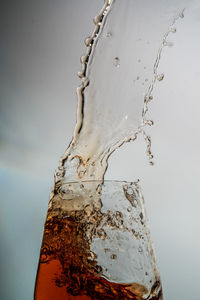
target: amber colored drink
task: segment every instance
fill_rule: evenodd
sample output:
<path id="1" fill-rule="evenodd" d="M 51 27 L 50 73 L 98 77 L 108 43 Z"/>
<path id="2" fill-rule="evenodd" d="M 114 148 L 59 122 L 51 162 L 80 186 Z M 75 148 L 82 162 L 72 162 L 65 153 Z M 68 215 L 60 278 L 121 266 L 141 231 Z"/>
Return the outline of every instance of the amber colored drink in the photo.
<path id="1" fill-rule="evenodd" d="M 47 217 L 44 233 L 40 256 L 36 282 L 34 300 L 63 300 L 78 299 L 82 300 L 97 299 L 132 299 L 141 300 L 146 292 L 146 287 L 138 284 L 121 284 L 110 282 L 101 276 L 101 267 L 97 264 L 95 255 L 90 251 L 86 230 L 92 220 L 86 222 L 83 217 L 74 215 L 69 217 L 61 218 L 57 216 Z M 152 300 L 161 299 L 161 290 L 158 296 L 147 298 Z M 153 286 L 151 296 L 153 293 L 153 289 L 157 290 L 157 285 L 160 285 L 160 282 L 156 282 Z"/>

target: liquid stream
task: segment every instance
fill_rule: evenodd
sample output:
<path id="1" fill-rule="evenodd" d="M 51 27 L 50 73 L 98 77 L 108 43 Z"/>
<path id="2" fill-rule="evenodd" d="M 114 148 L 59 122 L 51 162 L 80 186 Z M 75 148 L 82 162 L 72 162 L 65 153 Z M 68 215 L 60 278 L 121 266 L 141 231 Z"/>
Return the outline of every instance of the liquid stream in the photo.
<path id="1" fill-rule="evenodd" d="M 143 135 L 147 145 L 147 154 L 150 164 L 154 164 L 151 148 L 151 138 L 146 132 L 146 127 L 154 125 L 148 114 L 148 106 L 153 97 L 153 92 L 156 82 L 163 82 L 164 74 L 158 70 L 163 50 L 174 45 L 168 38 L 176 32 L 176 22 L 184 17 L 184 9 L 169 21 L 165 9 L 165 3 L 156 2 L 156 9 L 160 12 L 155 14 L 155 1 L 151 0 L 147 3 L 140 0 L 107 0 L 99 14 L 94 19 L 95 28 L 92 35 L 86 39 L 87 53 L 81 57 L 82 70 L 77 74 L 81 79 L 81 84 L 77 91 L 78 100 L 77 115 L 77 121 L 71 143 L 59 162 L 59 166 L 55 173 L 55 184 L 51 194 L 45 227 L 38 270 L 35 292 L 35 300 L 46 299 L 147 299 L 151 300 L 162 299 L 162 292 L 161 285 L 149 232 L 139 183 L 125 184 L 119 185 L 123 193 L 117 192 L 115 198 L 105 196 L 103 184 L 109 156 L 118 148 L 125 143 L 136 139 L 139 133 Z M 113 209 L 113 205 L 117 205 L 118 194 L 120 202 L 124 196 L 127 202 L 126 206 Z M 110 249 L 119 249 L 117 254 Z M 132 259 L 132 264 L 127 260 Z M 100 249 L 104 249 L 103 255 Z"/>

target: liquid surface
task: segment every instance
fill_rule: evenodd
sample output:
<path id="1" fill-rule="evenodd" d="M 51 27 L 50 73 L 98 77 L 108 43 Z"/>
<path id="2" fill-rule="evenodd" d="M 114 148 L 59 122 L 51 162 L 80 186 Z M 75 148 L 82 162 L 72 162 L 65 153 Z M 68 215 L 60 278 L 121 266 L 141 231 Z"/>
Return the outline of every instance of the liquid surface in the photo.
<path id="1" fill-rule="evenodd" d="M 42 244 L 35 290 L 35 299 L 72 299 L 69 297 L 92 297 L 88 299 L 149 299 L 153 296 L 161 300 L 161 286 L 147 224 L 143 200 L 138 183 L 112 182 L 105 182 L 99 190 L 99 182 L 70 183 L 57 187 L 54 198 L 50 201 Z M 74 205 L 78 206 L 77 201 L 81 204 L 78 211 L 73 209 Z"/>
<path id="2" fill-rule="evenodd" d="M 35 294 L 35 300 L 76 299 L 134 299 L 139 300 L 143 298 L 147 291 L 146 287 L 136 283 L 128 284 L 118 284 L 107 281 L 106 279 L 101 277 L 101 267 L 96 263 L 95 253 L 92 258 L 88 242 L 87 241 L 85 228 L 86 224 L 78 222 L 77 221 L 77 217 L 61 219 L 53 217 L 55 218 L 47 218 L 42 245 L 37 280 Z M 160 282 L 156 282 L 152 288 L 152 294 L 160 286 Z M 161 290 L 159 294 L 151 299 L 161 299 Z"/>

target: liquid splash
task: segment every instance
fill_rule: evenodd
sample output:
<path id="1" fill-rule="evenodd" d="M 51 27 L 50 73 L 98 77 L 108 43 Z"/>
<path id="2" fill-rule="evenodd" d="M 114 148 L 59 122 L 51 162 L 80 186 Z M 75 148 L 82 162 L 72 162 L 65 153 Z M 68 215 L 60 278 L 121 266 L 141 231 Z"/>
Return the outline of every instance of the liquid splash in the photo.
<path id="1" fill-rule="evenodd" d="M 178 20 L 184 17 L 184 9 L 175 17 L 166 31 L 164 24 L 160 27 L 155 27 L 154 39 L 155 47 L 144 48 L 150 45 L 147 27 L 150 25 L 144 21 L 146 16 L 141 5 L 141 1 L 122 0 L 106 0 L 101 12 L 94 18 L 95 29 L 91 37 L 86 38 L 87 54 L 81 57 L 82 70 L 77 74 L 81 79 L 81 84 L 77 89 L 78 102 L 77 115 L 77 121 L 71 143 L 59 162 L 59 166 L 55 173 L 55 185 L 51 194 L 48 211 L 43 244 L 41 252 L 39 278 L 46 280 L 45 276 L 40 277 L 42 268 L 49 265 L 41 265 L 53 257 L 59 260 L 62 267 L 62 277 L 56 279 L 57 287 L 66 286 L 69 293 L 75 295 L 81 295 L 82 285 L 90 281 L 88 287 L 95 283 L 95 289 L 99 284 L 104 293 L 119 293 L 122 288 L 122 294 L 126 293 L 126 299 L 162 299 L 162 290 L 147 222 L 143 199 L 138 182 L 133 183 L 117 182 L 116 191 L 109 195 L 113 186 L 109 184 L 102 185 L 107 166 L 108 157 L 118 148 L 125 143 L 136 139 L 138 134 L 142 134 L 147 144 L 147 154 L 150 164 L 153 165 L 153 157 L 151 149 L 151 138 L 146 132 L 146 126 L 153 126 L 153 121 L 147 116 L 149 102 L 153 100 L 153 92 L 156 82 L 162 82 L 165 75 L 158 70 L 163 49 L 174 45 L 168 39 L 169 35 L 176 33 L 175 25 Z M 140 21 L 140 16 L 144 17 L 140 31 L 136 26 Z M 152 21 L 159 23 L 163 15 Z M 60 236 L 54 235 L 56 230 L 61 230 Z M 119 272 L 119 266 L 123 266 L 124 270 Z M 124 31 L 122 36 L 120 30 L 123 26 Z M 152 60 L 146 57 L 147 51 Z M 81 270 L 84 264 L 87 270 Z M 114 193 L 116 199 L 111 199 Z M 75 256 L 69 256 L 75 253 L 79 254 Z M 69 280 L 74 281 L 69 286 Z M 70 271 L 74 272 L 71 277 Z M 132 252 L 125 256 L 130 250 Z M 88 294 L 93 293 L 93 289 Z"/>
<path id="2" fill-rule="evenodd" d="M 145 126 L 151 126 L 155 123 L 147 117 L 149 102 L 153 100 L 153 90 L 157 80 L 159 82 L 164 79 L 164 74 L 159 74 L 158 69 L 163 49 L 173 44 L 168 41 L 169 34 L 176 33 L 175 25 L 177 21 L 185 16 L 183 9 L 172 21 L 163 37 L 155 59 L 155 64 L 149 63 L 143 67 L 144 72 L 148 75 L 142 82 L 143 90 L 140 85 L 135 85 L 131 90 L 128 86 L 129 82 L 125 77 L 123 84 L 121 83 L 128 67 L 125 63 L 125 56 L 126 50 L 122 52 L 123 46 L 119 41 L 120 37 L 117 35 L 117 31 L 111 26 L 114 21 L 122 22 L 128 8 L 117 1 L 106 1 L 101 11 L 94 19 L 95 28 L 93 34 L 84 41 L 87 48 L 87 54 L 81 57 L 82 70 L 77 74 L 81 79 L 82 83 L 77 89 L 78 104 L 77 111 L 77 121 L 72 140 L 68 148 L 60 160 L 58 168 L 55 173 L 55 182 L 61 182 L 85 180 L 103 180 L 104 175 L 107 168 L 107 161 L 110 155 L 118 148 L 125 143 L 136 139 L 138 134 L 142 134 L 146 142 L 147 148 L 146 152 L 149 160 L 150 165 L 154 165 L 151 147 L 151 137 L 145 131 Z M 133 44 L 129 35 L 129 41 L 125 38 L 128 49 L 128 55 L 130 52 L 130 47 L 138 52 L 143 46 L 141 38 L 136 39 L 137 43 Z M 136 76 L 134 83 L 140 84 L 142 74 Z M 144 63 L 140 57 L 136 62 L 141 65 Z M 107 74 L 100 73 L 102 68 L 106 68 Z M 132 17 L 128 15 L 129 19 L 128 27 L 130 27 Z M 123 97 L 123 93 L 127 100 L 120 100 L 119 97 Z M 153 75 L 149 74 L 151 69 L 153 69 Z M 130 112 L 129 106 L 135 110 Z M 160 29 L 156 35 L 160 36 Z M 114 56 L 117 52 L 122 54 Z M 132 72 L 138 73 L 137 69 Z M 130 5 L 130 1 L 125 1 Z M 109 63 L 112 59 L 112 65 Z"/>

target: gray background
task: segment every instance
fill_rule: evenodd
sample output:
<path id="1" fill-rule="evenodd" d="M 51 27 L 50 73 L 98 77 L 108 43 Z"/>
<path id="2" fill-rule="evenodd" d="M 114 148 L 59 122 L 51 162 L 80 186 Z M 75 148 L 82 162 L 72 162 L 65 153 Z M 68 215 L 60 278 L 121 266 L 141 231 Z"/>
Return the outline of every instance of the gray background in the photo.
<path id="1" fill-rule="evenodd" d="M 8 1 L 1 1 L 0 91 L 1 102 L 0 117 L 1 182 L 0 237 L 0 298 L 7 300 L 23 300 L 32 299 L 36 271 L 43 228 L 50 190 L 53 184 L 53 174 L 59 160 L 71 139 L 76 117 L 76 88 L 80 82 L 76 75 L 80 68 L 80 56 L 85 53 L 84 39 L 91 33 L 94 27 L 92 20 L 102 7 L 103 1 L 98 0 L 48 1 Z M 142 138 L 133 143 L 126 144 L 114 153 L 110 159 L 106 179 L 133 180 L 140 178 L 150 221 L 152 237 L 154 242 L 166 300 L 178 300 L 199 299 L 199 283 L 200 253 L 199 230 L 200 226 L 199 213 L 200 206 L 199 201 L 199 153 L 200 149 L 199 136 L 199 95 L 200 63 L 199 59 L 200 47 L 199 39 L 200 29 L 200 6 L 197 1 L 190 1 L 183 20 L 176 33 L 175 44 L 163 57 L 160 66 L 165 74 L 164 82 L 156 87 L 150 111 L 155 123 L 151 131 L 155 161 L 155 167 L 149 166 L 145 154 L 145 145 Z"/>

